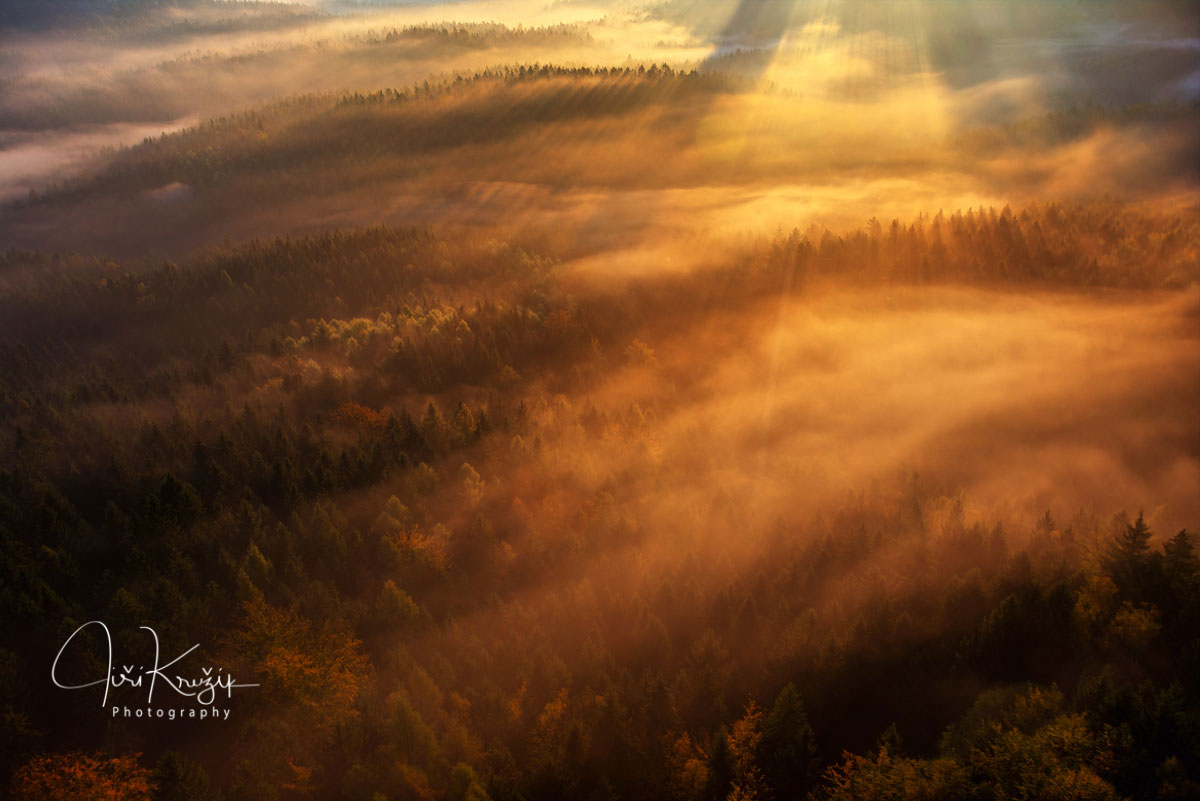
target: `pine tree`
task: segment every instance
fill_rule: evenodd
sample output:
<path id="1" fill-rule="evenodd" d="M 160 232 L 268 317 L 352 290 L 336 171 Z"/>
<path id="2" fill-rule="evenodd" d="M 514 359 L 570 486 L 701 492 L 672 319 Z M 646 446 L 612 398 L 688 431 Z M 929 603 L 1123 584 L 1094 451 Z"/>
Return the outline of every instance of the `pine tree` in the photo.
<path id="1" fill-rule="evenodd" d="M 1152 553 L 1149 542 L 1153 535 L 1140 512 L 1135 522 L 1128 524 L 1114 537 L 1102 559 L 1102 568 L 1114 581 L 1122 598 L 1133 602 L 1146 602 L 1154 600 L 1161 588 L 1162 559 L 1160 554 Z"/>
<path id="2" fill-rule="evenodd" d="M 1200 562 L 1197 558 L 1191 534 L 1187 530 L 1182 530 L 1164 545 L 1164 568 L 1170 580 L 1194 581 L 1200 571 Z"/>
<path id="3" fill-rule="evenodd" d="M 809 723 L 802 700 L 794 684 L 788 683 L 779 693 L 763 722 L 763 735 L 761 745 L 762 763 L 765 770 L 767 783 L 773 791 L 776 801 L 805 798 L 819 774 L 820 766 L 814 732 Z"/>

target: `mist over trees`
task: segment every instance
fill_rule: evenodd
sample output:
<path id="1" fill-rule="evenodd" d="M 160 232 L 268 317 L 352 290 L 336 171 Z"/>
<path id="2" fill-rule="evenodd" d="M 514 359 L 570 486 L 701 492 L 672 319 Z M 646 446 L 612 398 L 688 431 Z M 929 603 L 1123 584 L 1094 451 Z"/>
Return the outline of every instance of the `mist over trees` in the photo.
<path id="1" fill-rule="evenodd" d="M 173 646 L 199 642 L 266 681 L 266 693 L 239 706 L 228 748 L 198 768 L 163 749 L 187 746 L 121 727 L 109 734 L 157 767 L 151 786 L 167 787 L 179 771 L 244 798 L 285 786 L 284 796 L 553 798 L 598 792 L 617 797 L 876 797 L 889 792 L 1045 794 L 1067 783 L 1099 797 L 1187 795 L 1198 754 L 1194 710 L 1198 573 L 1191 533 L 1155 539 L 1143 518 L 1052 517 L 1007 521 L 975 516 L 951 479 L 895 474 L 868 490 L 806 506 L 756 508 L 714 485 L 702 517 L 662 529 L 672 487 L 709 479 L 701 442 L 659 461 L 646 449 L 676 400 L 641 409 L 599 402 L 597 381 L 626 364 L 662 363 L 655 329 L 698 324 L 696 309 L 718 289 L 721 309 L 751 308 L 790 274 L 794 293 L 823 303 L 816 281 L 1103 282 L 1098 266 L 1032 277 L 1003 244 L 970 247 L 994 261 L 957 267 L 911 255 L 930 226 L 951 255 L 958 240 L 1068 227 L 1081 253 L 1091 233 L 1195 249 L 1195 231 L 1114 208 L 1050 208 L 963 215 L 843 236 L 778 238 L 724 271 L 636 281 L 617 296 L 573 294 L 561 261 L 461 232 L 379 229 L 260 243 L 132 273 L 120 267 L 10 252 L 6 258 L 3 409 L 13 432 L 4 447 L 4 605 L 14 645 L 5 655 L 10 685 L 37 687 L 37 655 L 99 609 L 113 627 L 151 625 Z M 103 722 L 57 693 L 8 698 L 9 765 L 18 793 L 69 768 L 27 759 L 48 736 L 86 742 Z M 572 452 L 629 453 L 597 474 Z M 73 773 L 124 770 L 97 757 L 78 757 Z M 1170 285 L 1172 273 L 1126 280 Z M 311 667 L 272 672 L 275 659 Z"/>
<path id="2" fill-rule="evenodd" d="M 1185 799 L 1200 796 L 1200 296 L 1193 13 L 1180 4 L 805 3 L 522 3 L 462 4 L 145 2 L 15 3 L 0 10 L 0 173 L 22 189 L 0 208 L 0 789 L 13 799 L 454 801 L 904 799 Z M 255 685 L 224 698 L 228 719 L 140 718 L 119 709 L 151 709 L 141 686 L 54 687 L 50 666 L 76 681 L 156 663 L 155 641 L 162 652 Z M 162 125 L 124 141 L 121 125 Z"/>

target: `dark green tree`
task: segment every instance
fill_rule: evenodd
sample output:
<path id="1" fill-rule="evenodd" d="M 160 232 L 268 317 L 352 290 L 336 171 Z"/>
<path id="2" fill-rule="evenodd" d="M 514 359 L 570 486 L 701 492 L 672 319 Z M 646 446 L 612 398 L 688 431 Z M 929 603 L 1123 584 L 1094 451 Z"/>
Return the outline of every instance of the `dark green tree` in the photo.
<path id="1" fill-rule="evenodd" d="M 814 732 L 809 723 L 803 702 L 794 684 L 788 683 L 779 693 L 763 722 L 763 736 L 761 744 L 761 760 L 767 782 L 773 791 L 776 801 L 805 798 L 819 776 L 820 766 Z"/>

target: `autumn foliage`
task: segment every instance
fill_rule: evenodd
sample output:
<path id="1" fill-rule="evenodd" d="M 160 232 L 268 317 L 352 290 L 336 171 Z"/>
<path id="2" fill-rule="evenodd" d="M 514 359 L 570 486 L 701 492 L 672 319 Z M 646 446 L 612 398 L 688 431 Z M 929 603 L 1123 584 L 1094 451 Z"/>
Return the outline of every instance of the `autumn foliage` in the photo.
<path id="1" fill-rule="evenodd" d="M 152 797 L 151 771 L 139 765 L 139 753 L 114 757 L 71 752 L 38 756 L 26 764 L 13 775 L 12 794 L 13 801 L 148 801 Z"/>

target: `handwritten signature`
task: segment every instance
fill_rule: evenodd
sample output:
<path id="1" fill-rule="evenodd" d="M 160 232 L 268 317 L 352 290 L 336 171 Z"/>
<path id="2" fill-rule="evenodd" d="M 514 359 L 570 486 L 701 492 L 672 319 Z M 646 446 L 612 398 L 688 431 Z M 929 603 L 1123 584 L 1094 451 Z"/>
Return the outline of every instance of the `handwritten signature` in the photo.
<path id="1" fill-rule="evenodd" d="M 56 686 L 62 689 L 73 690 L 105 685 L 101 706 L 106 707 L 110 690 L 123 687 L 147 688 L 147 705 L 152 702 L 155 689 L 159 680 L 180 696 L 194 699 L 196 704 L 208 706 L 216 700 L 218 692 L 225 692 L 225 698 L 232 698 L 233 690 L 260 686 L 252 683 L 236 683 L 233 675 L 206 666 L 195 678 L 186 678 L 177 674 L 170 675 L 166 672 L 201 646 L 194 644 L 170 662 L 162 663 L 159 637 L 153 628 L 141 625 L 140 630 L 148 631 L 154 643 L 154 667 L 126 665 L 114 666 L 112 637 L 108 626 L 98 619 L 80 625 L 62 645 L 51 667 L 51 679 Z M 63 654 L 78 634 L 90 626 L 99 626 L 104 631 L 104 639 L 107 644 L 107 668 L 105 677 L 79 684 L 63 684 L 58 677 L 58 666 Z"/>

